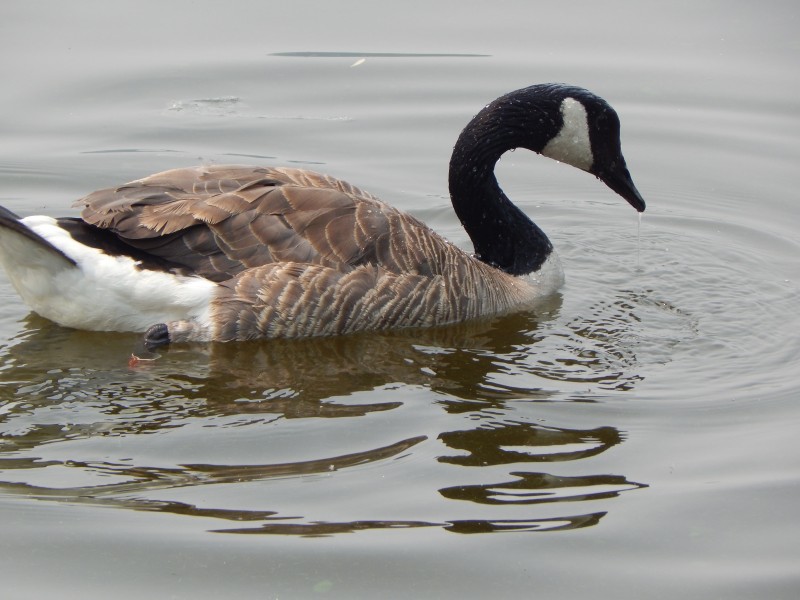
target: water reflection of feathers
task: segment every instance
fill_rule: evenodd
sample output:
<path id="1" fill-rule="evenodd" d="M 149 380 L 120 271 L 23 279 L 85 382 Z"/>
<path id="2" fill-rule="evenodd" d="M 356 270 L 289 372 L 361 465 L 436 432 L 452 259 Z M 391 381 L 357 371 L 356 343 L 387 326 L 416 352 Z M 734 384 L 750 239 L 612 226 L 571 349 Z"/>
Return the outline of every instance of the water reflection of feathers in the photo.
<path id="1" fill-rule="evenodd" d="M 527 514 L 521 519 L 463 519 L 446 521 L 362 520 L 331 522 L 281 517 L 279 511 L 200 507 L 183 502 L 157 500 L 149 496 L 157 490 L 218 484 L 236 484 L 296 476 L 320 475 L 405 455 L 422 442 L 434 442 L 429 435 L 400 430 L 407 438 L 352 453 L 341 453 L 347 444 L 319 450 L 330 455 L 303 460 L 285 448 L 291 460 L 257 464 L 179 464 L 171 467 L 147 466 L 145 457 L 129 463 L 106 460 L 31 460 L 22 455 L 51 442 L 165 432 L 199 419 L 207 427 L 223 426 L 219 420 L 247 415 L 238 425 L 290 418 L 353 417 L 397 409 L 407 400 L 403 393 L 374 393 L 381 387 L 427 388 L 437 393 L 437 404 L 452 416 L 439 425 L 450 430 L 437 432 L 438 464 L 479 468 L 480 480 L 453 486 L 451 477 L 438 491 L 442 498 L 485 506 L 518 507 L 607 498 L 644 486 L 619 475 L 601 473 L 565 476 L 552 472 L 525 470 L 526 464 L 556 464 L 595 456 L 622 442 L 623 434 L 612 426 L 577 429 L 544 425 L 507 408 L 505 402 L 558 400 L 545 384 L 570 374 L 559 361 L 548 361 L 552 348 L 540 351 L 540 340 L 559 339 L 540 330 L 554 323 L 548 317 L 525 313 L 445 328 L 308 340 L 174 347 L 150 365 L 132 370 L 125 368 L 125 353 L 136 337 L 71 331 L 30 316 L 25 331 L 1 351 L 7 390 L 14 388 L 13 381 L 26 381 L 13 395 L 26 394 L 21 412 L 33 413 L 36 424 L 3 440 L 21 456 L 3 462 L 15 471 L 15 483 L 0 483 L 5 491 L 45 499 L 85 502 L 253 523 L 219 531 L 297 535 L 319 535 L 381 528 L 440 527 L 455 532 L 540 531 L 591 526 L 605 513 Z M 98 484 L 71 488 L 51 488 L 24 482 L 26 472 L 48 466 L 80 470 L 86 478 L 99 478 Z M 535 372 L 543 384 L 538 388 L 502 384 L 502 375 L 530 379 Z M 4 415 L 8 428 L 19 428 L 16 404 Z M 59 415 L 46 415 L 55 406 Z"/>

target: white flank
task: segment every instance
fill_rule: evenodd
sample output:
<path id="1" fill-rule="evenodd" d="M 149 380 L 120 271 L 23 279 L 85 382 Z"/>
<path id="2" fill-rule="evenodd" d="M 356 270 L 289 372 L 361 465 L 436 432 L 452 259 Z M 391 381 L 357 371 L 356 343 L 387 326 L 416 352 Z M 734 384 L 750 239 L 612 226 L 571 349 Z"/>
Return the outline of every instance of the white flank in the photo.
<path id="1" fill-rule="evenodd" d="M 140 332 L 157 323 L 188 319 L 207 325 L 209 317 L 209 303 L 217 284 L 201 278 L 180 276 L 137 268 L 136 262 L 129 257 L 115 257 L 77 242 L 50 217 L 34 216 L 21 219 L 23 223 L 76 262 L 77 267 L 25 237 L 10 230 L 0 229 L 0 258 L 11 282 L 31 309 L 43 316 L 64 326 L 88 330 Z"/>
<path id="2" fill-rule="evenodd" d="M 541 154 L 560 162 L 566 163 L 586 171 L 590 169 L 594 161 L 589 134 L 587 115 L 586 110 L 582 103 L 577 100 L 568 97 L 563 100 L 560 107 L 563 121 L 563 125 L 559 133 L 546 144 Z"/>

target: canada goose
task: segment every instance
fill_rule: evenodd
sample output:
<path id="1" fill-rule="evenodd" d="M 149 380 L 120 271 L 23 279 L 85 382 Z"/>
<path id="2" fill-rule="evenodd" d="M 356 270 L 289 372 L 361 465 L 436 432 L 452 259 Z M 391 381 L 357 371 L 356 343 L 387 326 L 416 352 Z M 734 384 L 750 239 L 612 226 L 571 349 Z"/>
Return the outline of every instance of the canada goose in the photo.
<path id="1" fill-rule="evenodd" d="M 83 207 L 80 218 L 22 217 L 0 208 L 0 259 L 14 287 L 33 311 L 64 326 L 91 330 L 144 332 L 147 348 L 175 342 L 331 335 L 366 330 L 439 325 L 516 310 L 559 287 L 562 276 L 549 238 L 504 195 L 493 173 L 496 162 L 507 149 L 525 148 L 592 173 L 641 212 L 646 205 L 634 185 L 621 152 L 618 115 L 603 99 L 582 88 L 558 84 L 539 84 L 512 92 L 490 103 L 473 118 L 459 136 L 450 161 L 449 184 L 453 207 L 475 247 L 474 256 L 457 248 L 419 221 L 342 180 L 301 169 L 219 165 L 175 169 L 90 194 L 75 204 Z"/>

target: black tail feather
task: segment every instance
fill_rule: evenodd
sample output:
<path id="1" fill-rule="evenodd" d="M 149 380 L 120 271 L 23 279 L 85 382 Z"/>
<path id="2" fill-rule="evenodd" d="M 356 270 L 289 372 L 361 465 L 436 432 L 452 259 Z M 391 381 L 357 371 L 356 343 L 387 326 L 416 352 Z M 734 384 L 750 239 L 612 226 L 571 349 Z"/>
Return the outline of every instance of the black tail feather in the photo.
<path id="1" fill-rule="evenodd" d="M 21 222 L 21 217 L 4 207 L 0 206 L 0 228 L 4 228 L 26 238 L 35 243 L 39 246 L 51 252 L 76 267 L 76 262 L 41 236 L 33 231 Z"/>

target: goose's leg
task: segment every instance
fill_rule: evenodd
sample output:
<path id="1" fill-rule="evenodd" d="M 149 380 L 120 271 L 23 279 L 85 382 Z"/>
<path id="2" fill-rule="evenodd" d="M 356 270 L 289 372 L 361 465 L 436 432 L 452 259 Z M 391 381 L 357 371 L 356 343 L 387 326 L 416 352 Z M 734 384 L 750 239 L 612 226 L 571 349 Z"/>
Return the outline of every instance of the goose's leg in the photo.
<path id="1" fill-rule="evenodd" d="M 194 320 L 177 320 L 164 323 L 158 323 L 149 327 L 144 334 L 143 341 L 145 348 L 149 351 L 159 347 L 174 343 L 197 342 L 207 342 L 215 339 L 211 334 L 209 326 Z"/>
<path id="2" fill-rule="evenodd" d="M 169 328 L 166 323 L 159 323 L 149 327 L 145 333 L 143 338 L 144 346 L 149 352 L 159 347 L 167 345 L 171 342 Z"/>

